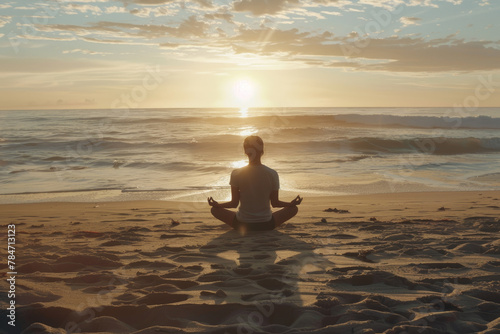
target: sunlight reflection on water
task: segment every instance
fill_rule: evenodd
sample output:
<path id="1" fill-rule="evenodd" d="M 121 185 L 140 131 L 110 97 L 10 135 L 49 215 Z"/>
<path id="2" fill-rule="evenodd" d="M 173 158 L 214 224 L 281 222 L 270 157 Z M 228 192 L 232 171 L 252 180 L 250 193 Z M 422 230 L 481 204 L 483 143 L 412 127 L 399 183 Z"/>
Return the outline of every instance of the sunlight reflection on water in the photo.
<path id="1" fill-rule="evenodd" d="M 240 168 L 246 166 L 248 164 L 248 160 L 240 160 L 238 161 L 234 161 L 231 163 L 231 167 L 234 168 Z"/>
<path id="2" fill-rule="evenodd" d="M 242 127 L 238 130 L 240 136 L 245 137 L 258 133 L 258 129 L 256 127 L 252 126 L 245 126 L 247 127 Z"/>
<path id="3" fill-rule="evenodd" d="M 245 118 L 248 117 L 248 108 L 242 108 L 239 110 L 240 116 L 241 118 Z"/>

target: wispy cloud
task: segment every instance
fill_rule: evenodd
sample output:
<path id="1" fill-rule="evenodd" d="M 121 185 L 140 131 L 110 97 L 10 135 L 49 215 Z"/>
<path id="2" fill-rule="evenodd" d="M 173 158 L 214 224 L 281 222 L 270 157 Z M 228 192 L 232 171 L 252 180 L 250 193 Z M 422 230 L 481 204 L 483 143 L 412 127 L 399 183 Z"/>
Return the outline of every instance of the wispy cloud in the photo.
<path id="1" fill-rule="evenodd" d="M 401 17 L 399 21 L 402 23 L 403 27 L 406 27 L 412 25 L 419 25 L 421 21 L 421 18 L 415 17 Z"/>
<path id="2" fill-rule="evenodd" d="M 49 36 L 45 35 L 20 35 L 19 38 L 30 40 L 37 40 L 56 41 L 65 42 L 70 41 L 74 41 L 78 39 L 74 36 L 70 35 Z"/>
<path id="3" fill-rule="evenodd" d="M 75 15 L 81 13 L 87 13 L 87 12 L 93 15 L 101 15 L 104 11 L 99 7 L 95 5 L 84 4 L 80 4 L 70 3 L 72 4 L 65 5 L 62 7 L 66 15 Z"/>
<path id="4" fill-rule="evenodd" d="M 328 33 L 317 35 L 301 32 L 296 29 L 285 30 L 273 29 L 258 29 L 254 30 L 241 30 L 239 34 L 232 38 L 234 51 L 238 53 L 275 54 L 290 60 L 294 60 L 296 56 L 317 56 L 325 66 L 342 67 L 350 67 L 357 70 L 374 71 L 417 72 L 444 72 L 451 71 L 464 72 L 500 69 L 500 50 L 492 47 L 492 41 L 474 42 L 464 42 L 451 36 L 447 38 L 428 40 L 421 38 L 397 37 L 364 40 L 363 44 L 367 46 L 358 53 L 346 55 L 344 46 L 350 43 L 348 37 L 336 37 Z M 376 64 L 366 64 L 365 60 L 374 60 Z M 339 58 L 350 59 L 346 61 L 338 62 Z"/>
<path id="5" fill-rule="evenodd" d="M 149 6 L 155 6 L 176 3 L 184 4 L 184 1 L 180 0 L 119 0 L 122 1 L 125 5 L 132 4 L 142 5 Z M 209 8 L 213 7 L 213 4 L 211 0 L 193 0 L 193 2 L 204 7 Z"/>
<path id="6" fill-rule="evenodd" d="M 7 24 L 11 22 L 11 17 L 5 16 L 0 16 L 0 28 L 4 27 Z"/>
<path id="7" fill-rule="evenodd" d="M 134 15 L 145 18 L 151 17 L 172 16 L 176 15 L 178 12 L 178 10 L 174 9 L 164 6 L 160 7 L 144 7 L 131 9 L 129 12 Z"/>
<path id="8" fill-rule="evenodd" d="M 339 12 L 331 11 L 321 11 L 322 14 L 336 16 L 341 16 L 343 15 Z"/>
<path id="9" fill-rule="evenodd" d="M 205 32 L 208 27 L 207 23 L 200 21 L 195 16 L 191 16 L 184 20 L 177 26 L 135 24 L 122 22 L 100 21 L 89 26 L 57 24 L 35 25 L 39 31 L 50 32 L 71 32 L 79 36 L 89 37 L 89 35 L 95 34 L 98 36 L 90 36 L 96 40 L 104 36 L 118 38 L 140 38 L 151 39 L 171 36 L 180 38 L 201 37 L 205 35 Z"/>
<path id="10" fill-rule="evenodd" d="M 240 0 L 233 3 L 233 9 L 237 12 L 249 12 L 256 16 L 268 14 L 272 15 L 283 11 L 301 4 L 299 0 L 271 0 L 273 1 L 265 0 Z"/>
<path id="11" fill-rule="evenodd" d="M 67 50 L 63 51 L 63 54 L 76 53 L 78 53 L 88 55 L 101 55 L 112 54 L 108 52 L 101 52 L 89 50 L 83 49 L 74 49 L 72 50 Z"/>
<path id="12" fill-rule="evenodd" d="M 464 1 L 460 0 L 236 0 L 232 1 L 210 0 L 83 0 L 75 1 L 65 0 L 49 1 L 27 0 L 0 4 L 0 48 L 12 56 L 1 56 L 0 73 L 5 78 L 3 87 L 23 87 L 23 80 L 31 82 L 33 87 L 48 88 L 42 84 L 44 80 L 55 86 L 61 85 L 54 80 L 70 84 L 73 80 L 71 74 L 77 73 L 79 82 L 91 83 L 105 71 L 110 79 L 104 82 L 121 85 L 124 74 L 118 72 L 123 69 L 132 73 L 138 69 L 138 64 L 155 62 L 168 64 L 169 71 L 175 70 L 194 77 L 201 73 L 234 73 L 258 69 L 262 71 L 288 73 L 300 69 L 301 73 L 320 73 L 324 80 L 328 73 L 357 74 L 353 77 L 371 76 L 390 77 L 397 72 L 397 77 L 434 76 L 449 77 L 450 81 L 478 71 L 500 71 L 500 43 L 495 31 L 499 24 L 491 18 L 500 8 L 493 0 Z M 117 59 L 123 59 L 127 67 L 116 66 Z"/>

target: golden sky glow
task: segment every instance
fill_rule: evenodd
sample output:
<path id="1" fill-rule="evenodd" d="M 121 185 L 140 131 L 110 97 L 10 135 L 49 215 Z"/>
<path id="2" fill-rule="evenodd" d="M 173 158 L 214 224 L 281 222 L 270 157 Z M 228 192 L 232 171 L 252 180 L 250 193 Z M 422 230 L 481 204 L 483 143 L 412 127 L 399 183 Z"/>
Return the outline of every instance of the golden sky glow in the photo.
<path id="1" fill-rule="evenodd" d="M 252 100 L 255 97 L 256 89 L 255 83 L 254 83 L 248 79 L 238 79 L 233 86 L 233 92 L 235 99 L 243 105 L 241 106 L 248 107 L 249 102 L 250 104 Z"/>
<path id="2" fill-rule="evenodd" d="M 500 55 L 499 26 L 500 2 L 484 0 L 429 0 L 423 1 L 373 0 L 238 0 L 234 1 L 210 0 L 182 1 L 178 0 L 58 1 L 5 1 L 0 6 L 0 100 L 2 109 L 75 108 L 102 108 L 235 107 L 266 107 L 453 106 L 464 102 L 486 79 L 495 91 L 500 90 Z M 480 106 L 500 106 L 500 94 L 491 94 Z"/>

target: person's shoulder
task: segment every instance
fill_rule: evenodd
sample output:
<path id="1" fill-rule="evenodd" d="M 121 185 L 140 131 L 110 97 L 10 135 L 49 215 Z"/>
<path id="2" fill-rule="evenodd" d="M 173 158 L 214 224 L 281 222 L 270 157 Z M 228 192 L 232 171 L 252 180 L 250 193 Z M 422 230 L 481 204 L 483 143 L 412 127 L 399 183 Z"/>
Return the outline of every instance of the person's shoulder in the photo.
<path id="1" fill-rule="evenodd" d="M 238 175 L 242 173 L 246 168 L 248 166 L 244 166 L 244 167 L 237 168 L 232 170 L 231 175 Z"/>
<path id="2" fill-rule="evenodd" d="M 262 165 L 263 168 L 267 171 L 272 174 L 276 174 L 276 175 L 278 174 L 277 171 L 265 165 Z"/>

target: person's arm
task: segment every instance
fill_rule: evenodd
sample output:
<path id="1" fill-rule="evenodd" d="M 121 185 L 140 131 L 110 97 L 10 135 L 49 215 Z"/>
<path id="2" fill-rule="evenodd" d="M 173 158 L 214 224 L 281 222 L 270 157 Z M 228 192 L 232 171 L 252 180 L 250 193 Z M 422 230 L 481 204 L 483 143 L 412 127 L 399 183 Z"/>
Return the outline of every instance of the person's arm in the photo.
<path id="1" fill-rule="evenodd" d="M 211 197 L 208 198 L 208 203 L 210 206 L 224 208 L 234 208 L 238 207 L 240 196 L 239 188 L 235 186 L 231 186 L 231 202 L 219 203 L 216 201 Z"/>
<path id="2" fill-rule="evenodd" d="M 271 204 L 274 208 L 285 207 L 291 207 L 299 205 L 302 201 L 302 199 L 299 195 L 294 199 L 290 202 L 286 202 L 279 200 L 279 190 L 276 190 L 271 192 L 270 197 Z"/>

